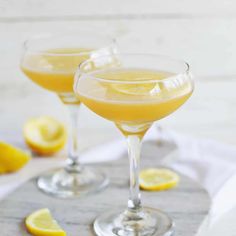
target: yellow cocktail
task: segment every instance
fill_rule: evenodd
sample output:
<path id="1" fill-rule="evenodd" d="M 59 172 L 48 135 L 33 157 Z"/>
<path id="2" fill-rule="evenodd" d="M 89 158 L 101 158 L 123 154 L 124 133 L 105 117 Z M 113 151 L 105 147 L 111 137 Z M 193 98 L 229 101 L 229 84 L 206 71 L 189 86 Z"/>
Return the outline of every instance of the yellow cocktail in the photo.
<path id="1" fill-rule="evenodd" d="M 81 101 L 73 94 L 73 83 L 76 70 L 81 63 L 91 57 L 99 55 L 112 54 L 115 49 L 115 45 L 113 41 L 103 37 L 85 32 L 78 34 L 70 34 L 46 36 L 41 36 L 35 37 L 25 42 L 24 47 L 23 56 L 21 62 L 21 68 L 27 77 L 41 87 L 57 94 L 64 104 L 69 108 L 71 121 L 69 147 L 67 164 L 64 169 L 51 171 L 38 178 L 38 187 L 45 192 L 58 197 L 66 197 L 79 196 L 100 190 L 107 185 L 108 180 L 104 174 L 95 169 L 93 170 L 86 168 L 79 163 L 78 144 L 77 138 L 78 124 L 78 107 Z"/>
<path id="2" fill-rule="evenodd" d="M 141 236 L 151 235 L 166 236 L 172 235 L 173 231 L 173 223 L 169 216 L 162 212 L 156 209 L 142 207 L 139 189 L 139 164 L 141 140 L 146 132 L 154 122 L 163 118 L 170 114 L 180 107 L 189 98 L 193 91 L 193 83 L 189 71 L 189 67 L 187 63 L 180 61 L 173 60 L 163 56 L 143 54 L 114 54 L 87 60 L 80 65 L 76 78 L 74 89 L 79 99 L 90 109 L 94 112 L 103 117 L 114 122 L 127 139 L 130 164 L 130 194 L 128 202 L 128 208 L 124 211 L 112 211 L 105 213 L 96 219 L 94 226 L 97 235 L 110 236 L 132 236 L 136 235 Z"/>
<path id="3" fill-rule="evenodd" d="M 123 133 L 130 134 L 128 130 L 122 128 L 122 124 L 135 127 L 141 125 L 136 133 L 142 135 L 153 122 L 162 118 L 168 115 L 174 111 L 188 99 L 192 92 L 192 85 L 191 81 L 186 81 L 179 86 L 175 87 L 169 83 L 165 83 L 165 79 L 171 77 L 176 77 L 176 74 L 151 70 L 129 69 L 124 69 L 111 69 L 104 72 L 97 72 L 92 74 L 104 81 L 95 81 L 87 80 L 81 81 L 82 90 L 78 93 L 78 97 L 86 106 L 99 115 L 116 123 Z M 118 84 L 116 81 L 123 82 Z M 129 81 L 135 82 L 130 84 Z M 143 125 L 144 129 L 140 129 Z"/>
<path id="4" fill-rule="evenodd" d="M 24 58 L 24 60 L 21 66 L 24 73 L 34 82 L 44 88 L 58 94 L 64 103 L 79 103 L 79 100 L 74 97 L 73 92 L 73 87 L 74 75 L 77 68 L 79 64 L 89 58 L 90 53 L 94 50 L 90 49 L 82 48 L 60 48 L 58 49 L 53 49 L 44 51 L 40 54 L 31 54 Z"/>

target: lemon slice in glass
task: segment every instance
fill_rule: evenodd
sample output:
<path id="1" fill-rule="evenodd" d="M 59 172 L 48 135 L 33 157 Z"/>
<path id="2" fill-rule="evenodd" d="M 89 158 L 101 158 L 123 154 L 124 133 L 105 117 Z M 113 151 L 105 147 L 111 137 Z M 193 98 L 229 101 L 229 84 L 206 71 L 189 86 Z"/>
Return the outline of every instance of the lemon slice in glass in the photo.
<path id="1" fill-rule="evenodd" d="M 174 187 L 178 184 L 179 180 L 179 175 L 174 172 L 168 169 L 160 168 L 149 168 L 151 169 L 146 169 L 141 171 L 140 174 L 140 187 L 145 190 L 154 191 L 164 190 L 169 189 Z"/>
<path id="2" fill-rule="evenodd" d="M 33 118 L 28 121 L 27 122 L 24 127 L 24 134 L 25 140 L 29 147 L 35 152 L 42 155 L 49 155 L 57 152 L 63 148 L 66 142 L 67 138 L 67 133 L 65 128 L 63 124 L 55 119 L 47 116 L 43 116 L 38 118 Z"/>
<path id="3" fill-rule="evenodd" d="M 66 233 L 58 224 L 53 218 L 50 213 L 49 209 L 45 208 L 46 209 L 42 209 L 38 210 L 31 214 L 26 218 L 25 223 L 27 229 L 32 235 L 39 236 L 66 236 Z"/>
<path id="4" fill-rule="evenodd" d="M 160 88 L 158 84 L 159 83 L 142 83 L 140 84 L 112 84 L 112 89 L 113 89 L 117 92 L 128 95 L 150 95 L 157 94 L 159 91 L 160 93 Z"/>
<path id="5" fill-rule="evenodd" d="M 0 142 L 0 174 L 17 171 L 18 170 L 22 168 L 30 159 L 30 155 L 22 150 L 4 142 Z"/>

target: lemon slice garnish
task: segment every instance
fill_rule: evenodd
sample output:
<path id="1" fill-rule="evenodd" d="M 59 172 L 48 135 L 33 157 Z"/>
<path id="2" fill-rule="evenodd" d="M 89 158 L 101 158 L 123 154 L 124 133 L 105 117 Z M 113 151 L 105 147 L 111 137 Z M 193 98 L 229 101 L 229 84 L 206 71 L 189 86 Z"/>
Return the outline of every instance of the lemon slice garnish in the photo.
<path id="1" fill-rule="evenodd" d="M 30 159 L 30 155 L 22 150 L 4 142 L 0 142 L 0 173 L 3 174 L 1 173 L 13 172 L 18 170 L 22 168 Z"/>
<path id="2" fill-rule="evenodd" d="M 67 139 L 67 135 L 66 130 L 63 124 L 55 119 L 50 117 L 44 116 L 37 118 L 33 118 L 28 121 L 27 122 L 24 127 L 24 134 L 25 140 L 29 147 L 35 152 L 42 155 L 52 154 L 57 152 L 63 148 L 65 144 Z"/>
<path id="3" fill-rule="evenodd" d="M 25 224 L 28 231 L 32 234 L 36 236 L 66 236 L 66 233 L 58 224 L 53 218 L 50 213 L 49 209 L 45 208 L 46 209 L 41 209 L 36 211 L 28 216 L 25 221 Z"/>
<path id="4" fill-rule="evenodd" d="M 151 169 L 146 169 L 140 172 L 140 187 L 145 190 L 153 191 L 164 190 L 169 189 L 174 187 L 178 184 L 179 180 L 179 175 L 174 172 L 170 170 L 162 168 L 149 168 Z"/>
<path id="5" fill-rule="evenodd" d="M 138 84 L 139 83 L 135 84 L 113 84 L 111 85 L 112 89 L 116 91 L 117 92 L 128 95 L 151 95 L 156 94 L 161 91 L 159 86 L 158 83 L 144 83 Z"/>

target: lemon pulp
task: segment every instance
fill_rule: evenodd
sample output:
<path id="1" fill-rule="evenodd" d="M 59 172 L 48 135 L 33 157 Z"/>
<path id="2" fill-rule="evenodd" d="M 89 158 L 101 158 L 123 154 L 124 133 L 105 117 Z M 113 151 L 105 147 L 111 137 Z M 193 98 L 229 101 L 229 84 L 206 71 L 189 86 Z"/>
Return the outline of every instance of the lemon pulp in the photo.
<path id="1" fill-rule="evenodd" d="M 67 139 L 67 135 L 66 130 L 63 124 L 55 119 L 47 116 L 43 116 L 38 118 L 33 118 L 28 121 L 27 122 L 24 127 L 24 134 L 25 140 L 29 147 L 35 152 L 42 155 L 52 154 L 55 153 L 63 148 L 65 144 Z"/>

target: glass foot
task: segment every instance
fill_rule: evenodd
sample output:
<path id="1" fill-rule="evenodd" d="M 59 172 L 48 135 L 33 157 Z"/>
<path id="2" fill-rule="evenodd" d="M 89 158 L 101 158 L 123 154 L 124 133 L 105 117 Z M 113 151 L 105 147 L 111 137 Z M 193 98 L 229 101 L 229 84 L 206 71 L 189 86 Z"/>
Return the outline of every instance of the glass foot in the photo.
<path id="1" fill-rule="evenodd" d="M 93 193 L 101 190 L 107 186 L 109 182 L 105 174 L 102 173 L 97 170 L 92 170 L 88 168 L 81 168 L 83 169 L 70 171 L 64 169 L 58 170 L 54 170 L 46 173 L 38 178 L 37 183 L 39 189 L 48 194 L 57 197 L 65 198 L 72 197 L 76 197 L 85 195 Z"/>
<path id="2" fill-rule="evenodd" d="M 173 235 L 174 229 L 174 225 L 170 217 L 163 212 L 159 210 L 150 208 L 144 208 L 141 212 L 137 213 L 133 213 L 129 211 L 121 212 L 113 211 L 105 213 L 96 219 L 94 223 L 94 230 L 98 236 L 158 236 L 169 236 Z"/>

